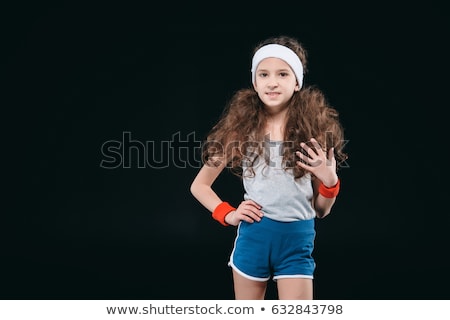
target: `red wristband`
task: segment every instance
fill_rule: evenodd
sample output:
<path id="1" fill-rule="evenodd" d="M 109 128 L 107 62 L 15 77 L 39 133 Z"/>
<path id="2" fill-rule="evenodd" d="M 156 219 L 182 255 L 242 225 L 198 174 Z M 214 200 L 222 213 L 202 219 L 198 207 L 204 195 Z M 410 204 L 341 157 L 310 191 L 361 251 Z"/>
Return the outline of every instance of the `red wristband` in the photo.
<path id="1" fill-rule="evenodd" d="M 215 208 L 212 214 L 212 217 L 223 225 L 225 226 L 229 226 L 229 224 L 225 222 L 225 216 L 232 211 L 236 210 L 237 209 L 233 207 L 227 202 L 222 202 Z"/>
<path id="2" fill-rule="evenodd" d="M 326 187 L 322 182 L 319 186 L 319 193 L 323 196 L 327 198 L 333 198 L 337 196 L 339 192 L 340 188 L 340 179 L 338 179 L 338 181 L 335 186 L 331 187 Z"/>

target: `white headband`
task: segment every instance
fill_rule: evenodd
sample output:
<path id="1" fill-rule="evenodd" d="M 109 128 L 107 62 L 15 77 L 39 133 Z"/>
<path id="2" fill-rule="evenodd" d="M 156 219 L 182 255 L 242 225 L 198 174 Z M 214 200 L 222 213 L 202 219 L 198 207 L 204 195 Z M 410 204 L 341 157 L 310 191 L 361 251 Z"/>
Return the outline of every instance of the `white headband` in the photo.
<path id="1" fill-rule="evenodd" d="M 255 84 L 256 71 L 257 67 L 262 60 L 270 57 L 274 58 L 278 58 L 284 60 L 293 70 L 296 76 L 298 84 L 301 89 L 303 82 L 303 67 L 300 59 L 294 51 L 284 46 L 276 44 L 269 44 L 264 46 L 257 50 L 253 57 L 252 62 L 252 66 L 251 70 L 252 76 L 252 83 Z"/>

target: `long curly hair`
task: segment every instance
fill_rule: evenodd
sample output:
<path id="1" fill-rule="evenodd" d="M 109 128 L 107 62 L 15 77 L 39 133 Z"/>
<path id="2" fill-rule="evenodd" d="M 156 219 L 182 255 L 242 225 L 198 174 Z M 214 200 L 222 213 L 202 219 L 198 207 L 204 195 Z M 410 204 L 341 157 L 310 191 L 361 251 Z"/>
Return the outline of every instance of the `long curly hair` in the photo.
<path id="1" fill-rule="evenodd" d="M 219 159 L 226 162 L 227 167 L 235 174 L 242 177 L 243 165 L 251 169 L 258 156 L 262 155 L 264 151 L 264 143 L 267 139 L 264 131 L 268 115 L 256 91 L 252 88 L 244 88 L 235 93 L 225 107 L 219 121 L 209 132 L 202 149 L 202 158 L 204 163 L 216 166 L 220 164 Z M 314 137 L 326 152 L 333 146 L 338 169 L 347 158 L 347 154 L 343 152 L 344 142 L 344 131 L 339 119 L 339 112 L 330 105 L 322 92 L 316 87 L 310 85 L 302 87 L 300 91 L 295 92 L 288 103 L 282 150 L 283 158 L 282 162 L 285 169 L 292 169 L 294 178 L 299 178 L 306 174 L 305 170 L 296 165 L 298 158 L 294 153 L 300 149 L 300 142 L 307 142 Z M 300 57 L 305 74 L 307 70 L 307 52 L 299 41 L 289 36 L 278 36 L 269 38 L 261 42 L 255 47 L 253 54 L 264 45 L 273 43 L 282 45 L 291 49 Z"/>

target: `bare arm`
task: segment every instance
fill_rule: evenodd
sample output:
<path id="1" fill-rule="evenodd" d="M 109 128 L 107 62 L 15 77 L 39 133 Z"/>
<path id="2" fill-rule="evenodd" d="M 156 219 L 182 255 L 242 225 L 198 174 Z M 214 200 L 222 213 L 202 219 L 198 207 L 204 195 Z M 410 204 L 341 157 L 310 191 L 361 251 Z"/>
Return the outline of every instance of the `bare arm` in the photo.
<path id="1" fill-rule="evenodd" d="M 206 164 L 202 167 L 197 175 L 193 181 L 191 185 L 190 190 L 194 197 L 206 208 L 213 213 L 214 209 L 223 201 L 219 197 L 213 190 L 211 187 L 214 182 L 223 170 L 226 165 L 225 161 L 221 161 L 220 165 L 218 167 L 211 165 Z"/>
<path id="2" fill-rule="evenodd" d="M 314 196 L 313 201 L 313 206 L 316 212 L 318 218 L 323 218 L 328 215 L 331 211 L 331 209 L 335 202 L 336 198 L 337 197 L 331 198 L 327 198 L 321 195 L 318 191 L 319 187 L 322 181 L 316 178 L 313 181 Z"/>
<path id="3" fill-rule="evenodd" d="M 302 161 L 298 161 L 297 165 L 314 174 L 313 187 L 314 191 L 313 206 L 316 212 L 318 218 L 323 218 L 329 214 L 333 205 L 335 204 L 336 197 L 330 198 L 325 197 L 318 192 L 320 184 L 322 183 L 327 187 L 332 187 L 336 185 L 338 181 L 338 177 L 336 171 L 336 161 L 334 157 L 334 150 L 332 147 L 328 152 L 328 154 L 325 153 L 315 139 L 310 139 L 314 147 L 308 147 L 304 142 L 300 145 L 307 153 L 307 155 L 302 154 L 301 152 L 297 152 L 297 154 Z"/>
<path id="4" fill-rule="evenodd" d="M 216 167 L 211 165 L 205 164 L 200 170 L 191 185 L 190 190 L 194 197 L 207 209 L 212 212 L 223 200 L 216 194 L 212 188 L 212 185 L 222 171 L 226 166 L 226 162 L 220 159 L 220 165 Z M 261 206 L 251 200 L 247 200 L 241 202 L 237 209 L 226 215 L 225 220 L 228 224 L 236 226 L 242 220 L 252 223 L 255 221 L 259 221 L 263 215 L 261 211 Z"/>

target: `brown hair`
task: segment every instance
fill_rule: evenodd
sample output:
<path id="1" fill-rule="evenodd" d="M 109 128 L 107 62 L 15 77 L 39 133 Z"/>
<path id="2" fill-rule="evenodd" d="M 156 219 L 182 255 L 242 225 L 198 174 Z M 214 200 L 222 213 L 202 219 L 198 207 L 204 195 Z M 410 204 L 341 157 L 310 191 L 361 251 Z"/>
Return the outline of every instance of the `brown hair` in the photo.
<path id="1" fill-rule="evenodd" d="M 261 155 L 263 150 L 261 146 L 265 139 L 264 132 L 267 116 L 262 102 L 253 88 L 246 88 L 237 91 L 225 107 L 222 116 L 207 136 L 207 140 L 203 147 L 202 154 L 203 161 L 207 164 L 218 165 L 213 158 L 218 156 L 224 157 L 228 167 L 237 175 L 242 175 L 242 162 L 247 161 L 246 166 L 250 167 L 256 159 L 249 157 L 249 153 L 255 155 Z M 303 86 L 300 91 L 294 93 L 288 104 L 287 120 L 284 128 L 283 161 L 285 169 L 292 168 L 295 178 L 301 178 L 306 172 L 295 164 L 296 158 L 295 151 L 299 150 L 301 142 L 305 142 L 314 137 L 326 151 L 334 147 L 338 169 L 347 156 L 343 151 L 344 143 L 343 127 L 339 121 L 339 115 L 336 109 L 329 105 L 323 93 L 313 86 Z M 305 74 L 307 70 L 307 53 L 301 43 L 292 37 L 283 36 L 269 38 L 256 45 L 253 54 L 262 46 L 272 43 L 283 45 L 291 49 L 300 57 Z"/>

